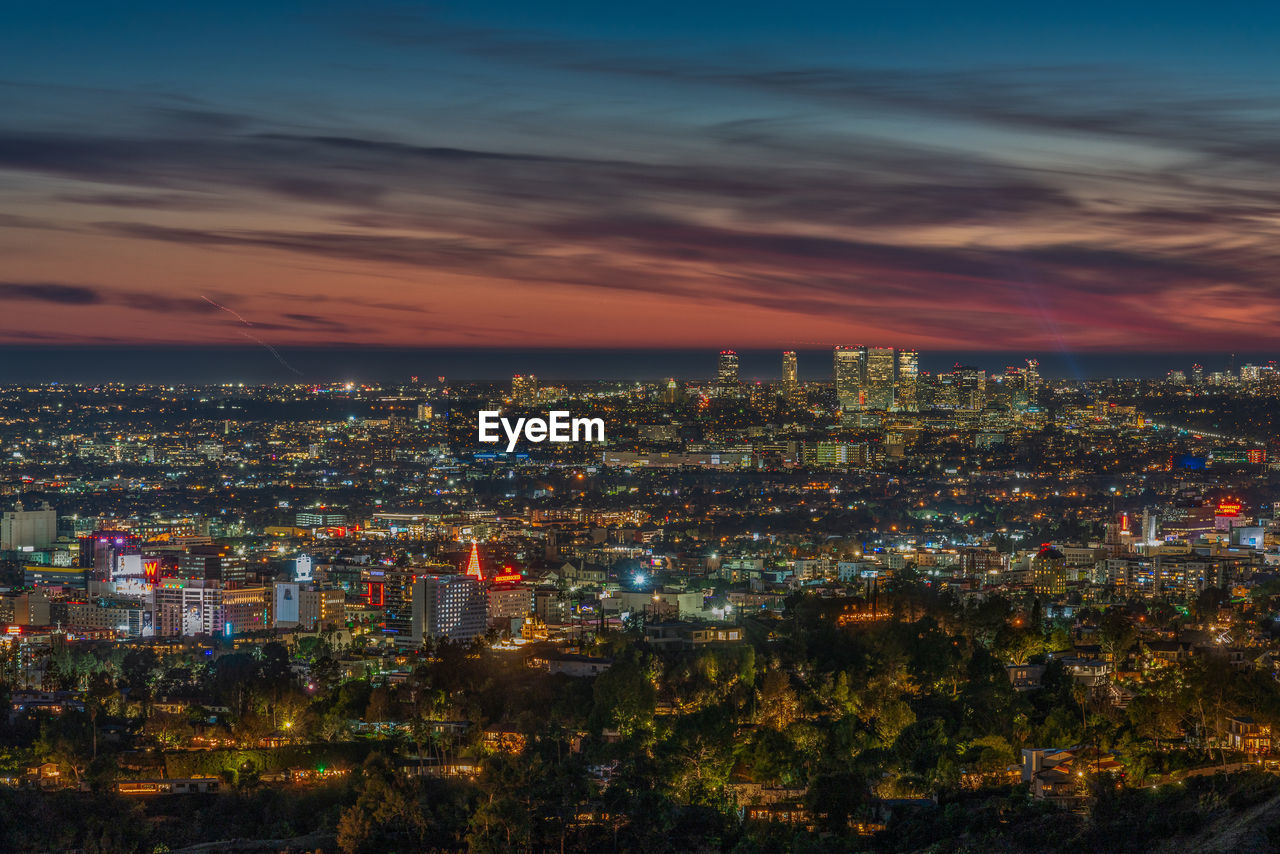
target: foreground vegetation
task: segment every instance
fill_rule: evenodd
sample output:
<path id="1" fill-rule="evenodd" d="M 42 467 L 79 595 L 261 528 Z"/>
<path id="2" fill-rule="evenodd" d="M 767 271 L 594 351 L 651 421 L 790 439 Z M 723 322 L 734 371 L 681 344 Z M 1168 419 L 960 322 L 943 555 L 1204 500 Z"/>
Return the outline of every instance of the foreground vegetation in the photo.
<path id="1" fill-rule="evenodd" d="M 603 633 L 588 650 L 614 663 L 594 679 L 555 676 L 528 667 L 516 654 L 445 644 L 406 662 L 407 678 L 391 682 L 371 668 L 363 678 L 339 678 L 338 662 L 347 654 L 322 640 L 295 647 L 273 642 L 246 653 L 158 658 L 151 650 L 59 652 L 54 671 L 86 700 L 86 711 L 21 717 L 3 729 L 9 774 L 32 762 L 54 762 L 82 791 L 0 788 L 0 851 L 160 852 L 212 840 L 277 840 L 273 850 L 410 851 L 1095 851 L 1189 850 L 1235 825 L 1260 852 L 1280 843 L 1280 779 L 1262 771 L 1183 778 L 1185 770 L 1237 763 L 1219 736 L 1225 718 L 1245 713 L 1264 723 L 1280 723 L 1280 684 L 1262 668 L 1236 669 L 1209 655 L 1170 665 L 1149 661 L 1137 625 L 1196 617 L 1120 603 L 1071 625 L 1041 620 L 1033 603 L 1024 611 L 997 597 L 968 607 L 905 573 L 872 620 L 863 600 L 793 596 L 782 618 L 746 618 L 743 644 L 662 652 L 647 647 L 637 632 Z M 1083 691 L 1057 663 L 1050 664 L 1037 691 L 1016 692 L 1004 668 L 1007 661 L 1044 661 L 1047 653 L 1066 648 L 1086 624 L 1116 662 L 1141 675 L 1126 709 Z M 1115 757 L 1121 770 L 1082 776 L 1091 806 L 1075 813 L 1032 798 L 1014 770 L 1025 747 L 1070 747 L 1090 757 Z M 219 777 L 220 794 L 125 799 L 112 791 L 119 779 L 162 775 Z M 790 792 L 799 820 L 762 821 L 743 809 L 761 789 Z M 336 772 L 304 784 L 278 777 L 290 768 Z M 193 750 L 199 739 L 236 743 L 229 748 Z M 160 697 L 187 710 L 178 716 L 156 710 Z M 290 665 L 307 665 L 304 679 Z"/>

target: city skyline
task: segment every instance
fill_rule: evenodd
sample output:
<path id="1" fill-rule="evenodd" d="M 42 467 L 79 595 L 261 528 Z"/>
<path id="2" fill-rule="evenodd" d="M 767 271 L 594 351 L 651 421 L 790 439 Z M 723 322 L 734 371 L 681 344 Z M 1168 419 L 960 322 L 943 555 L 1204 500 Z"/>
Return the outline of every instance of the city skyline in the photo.
<path id="1" fill-rule="evenodd" d="M 715 380 L 718 369 L 716 351 L 703 348 L 664 350 L 598 349 L 275 347 L 174 347 L 158 350 L 152 347 L 106 346 L 30 348 L 0 345 L 0 383 L 202 383 L 235 382 L 258 383 L 405 382 L 415 375 L 426 381 L 442 375 L 453 381 L 506 382 L 515 374 L 532 374 L 547 382 L 606 381 Z M 969 364 L 992 374 L 1035 358 L 1045 379 L 1080 381 L 1111 378 L 1153 379 L 1181 370 L 1190 378 L 1196 364 L 1202 365 L 1205 377 L 1219 371 L 1238 375 L 1243 365 L 1266 365 L 1277 360 L 1271 352 L 1157 354 L 898 350 L 916 354 L 916 370 L 936 374 Z M 739 348 L 740 379 L 745 382 L 781 382 L 783 353 L 795 353 L 798 382 L 833 382 L 832 348 L 795 350 Z"/>
<path id="2" fill-rule="evenodd" d="M 1269 347 L 1280 298 L 1274 279 L 1277 184 L 1268 171 L 1277 112 L 1271 84 L 1280 69 L 1267 35 L 1275 10 L 1205 16 L 1173 7 L 1154 15 L 1097 3 L 1050 10 L 987 4 L 899 9 L 887 4 L 808 3 L 783 15 L 763 3 L 727 10 L 660 3 L 635 14 L 572 2 L 538 8 L 494 2 L 455 7 L 232 2 L 203 8 L 140 3 L 121 15 L 84 2 L 16 9 L 0 39 L 6 114 L 0 137 L 0 302 L 10 310 L 0 340 L 20 344 L 525 347 L 689 347 L 750 342 L 762 348 L 818 349 L 849 341 L 892 340 L 913 349 L 1099 352 L 1256 351 Z"/>

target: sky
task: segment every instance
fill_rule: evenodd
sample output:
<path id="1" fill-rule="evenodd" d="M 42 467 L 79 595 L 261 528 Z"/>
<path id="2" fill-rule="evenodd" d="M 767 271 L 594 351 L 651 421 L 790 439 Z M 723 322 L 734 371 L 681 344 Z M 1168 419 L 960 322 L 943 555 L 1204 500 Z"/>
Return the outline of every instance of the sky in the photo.
<path id="1" fill-rule="evenodd" d="M 0 33 L 0 345 L 244 346 L 270 358 L 303 347 L 803 349 L 846 344 L 1065 354 L 1270 352 L 1280 311 L 1280 50 L 1280 8 L 1254 3 L 645 2 L 361 2 L 78 3 L 9 3 Z"/>

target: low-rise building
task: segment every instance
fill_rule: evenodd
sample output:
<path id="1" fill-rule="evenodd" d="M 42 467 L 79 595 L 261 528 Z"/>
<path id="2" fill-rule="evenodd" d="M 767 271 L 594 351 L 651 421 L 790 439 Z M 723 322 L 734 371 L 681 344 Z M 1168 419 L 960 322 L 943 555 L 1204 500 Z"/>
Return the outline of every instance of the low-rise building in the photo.
<path id="1" fill-rule="evenodd" d="M 1233 749 L 1257 755 L 1270 754 L 1272 745 L 1271 740 L 1271 728 L 1269 724 L 1262 724 L 1247 716 L 1238 716 L 1228 719 L 1228 737 Z"/>
<path id="2" fill-rule="evenodd" d="M 652 622 L 645 626 L 645 641 L 652 646 L 662 648 L 690 649 L 713 644 L 734 644 L 741 643 L 744 637 L 741 627 L 733 624 L 698 623 L 683 621 Z"/>
<path id="3" fill-rule="evenodd" d="M 1023 692 L 1040 688 L 1043 675 L 1047 669 L 1045 665 L 1025 665 L 1008 665 L 1006 670 L 1012 686 L 1016 691 Z"/>

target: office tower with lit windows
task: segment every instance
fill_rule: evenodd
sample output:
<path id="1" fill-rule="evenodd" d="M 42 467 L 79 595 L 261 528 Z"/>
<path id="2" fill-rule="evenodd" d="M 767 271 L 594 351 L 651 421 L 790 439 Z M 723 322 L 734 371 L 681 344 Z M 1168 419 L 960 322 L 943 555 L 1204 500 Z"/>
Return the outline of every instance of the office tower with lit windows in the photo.
<path id="1" fill-rule="evenodd" d="M 865 379 L 864 383 L 865 393 L 864 408 L 873 410 L 888 411 L 894 407 L 895 373 L 895 349 L 873 347 L 865 349 Z"/>
<path id="2" fill-rule="evenodd" d="M 223 591 L 217 581 L 192 580 L 173 578 L 164 581 L 154 589 L 154 632 L 157 637 L 172 637 L 221 634 L 224 630 L 222 607 Z"/>
<path id="3" fill-rule="evenodd" d="M 295 523 L 298 528 L 343 527 L 347 525 L 347 518 L 345 512 L 332 512 L 322 506 L 306 511 L 295 513 Z"/>
<path id="4" fill-rule="evenodd" d="M 178 578 L 203 581 L 215 581 L 225 588 L 233 588 L 246 586 L 250 580 L 250 572 L 246 559 L 242 556 L 223 545 L 195 545 L 178 555 L 175 574 Z"/>
<path id="5" fill-rule="evenodd" d="M 833 368 L 835 391 L 838 405 L 841 410 L 848 411 L 863 408 L 865 401 L 865 392 L 864 385 L 866 348 L 837 346 L 833 353 Z"/>
<path id="6" fill-rule="evenodd" d="M 382 598 L 384 609 L 384 634 L 388 636 L 396 646 L 414 648 L 421 645 L 420 639 L 413 635 L 411 596 L 416 579 L 414 573 L 407 569 L 377 569 L 369 571 L 372 577 L 380 573 L 382 582 Z"/>
<path id="7" fill-rule="evenodd" d="M 739 382 L 739 362 L 738 355 L 733 350 L 721 350 L 718 357 L 717 382 L 718 386 L 723 389 L 735 388 Z"/>
<path id="8" fill-rule="evenodd" d="M 405 640 L 397 639 L 397 645 L 421 646 L 424 639 L 436 640 L 445 639 L 456 642 L 468 641 L 484 634 L 488 624 L 488 600 L 477 579 L 469 575 L 426 575 L 418 578 L 412 585 L 412 625 L 410 638 Z"/>
<path id="9" fill-rule="evenodd" d="M 1058 596 L 1066 593 L 1067 571 L 1065 557 L 1062 552 L 1046 543 L 1042 545 L 1040 550 L 1031 560 L 1034 592 L 1038 595 Z"/>
<path id="10" fill-rule="evenodd" d="M 918 379 L 918 352 L 913 350 L 899 350 L 898 355 L 898 364 L 895 399 L 895 408 L 900 411 L 912 412 L 919 410 Z"/>
<path id="11" fill-rule="evenodd" d="M 1198 364 L 1193 364 L 1192 369 L 1191 380 L 1193 387 L 1202 387 L 1204 384 L 1204 369 L 1202 365 Z"/>
<path id="12" fill-rule="evenodd" d="M 986 376 L 984 370 L 971 366 L 961 366 L 955 371 L 958 408 L 962 410 L 977 411 L 983 409 L 986 404 Z"/>
<path id="13" fill-rule="evenodd" d="M 785 351 L 782 355 L 782 369 L 781 392 L 782 396 L 791 403 L 800 404 L 801 393 L 798 377 L 798 370 L 797 357 L 795 351 Z"/>
<path id="14" fill-rule="evenodd" d="M 931 403 L 931 407 L 939 409 L 958 409 L 960 405 L 958 387 L 958 374 L 954 372 L 940 373 L 933 377 Z"/>
<path id="15" fill-rule="evenodd" d="M 1039 363 L 1037 359 L 1029 358 L 1026 361 L 1025 378 L 1024 376 L 1026 390 L 1030 393 L 1033 393 L 1040 387 L 1041 379 L 1039 372 Z"/>
<path id="16" fill-rule="evenodd" d="M 520 405 L 531 405 L 537 403 L 538 387 L 537 378 L 534 374 L 525 375 L 517 374 L 512 377 L 511 394 L 513 403 Z"/>

